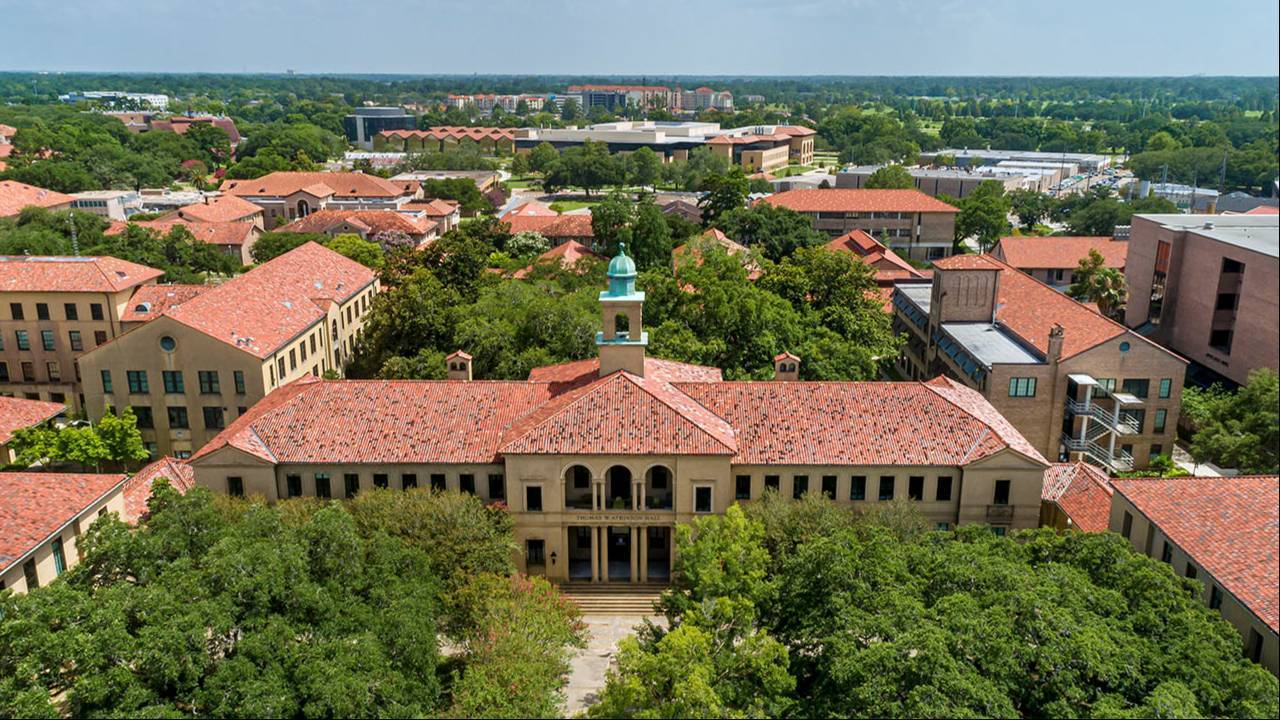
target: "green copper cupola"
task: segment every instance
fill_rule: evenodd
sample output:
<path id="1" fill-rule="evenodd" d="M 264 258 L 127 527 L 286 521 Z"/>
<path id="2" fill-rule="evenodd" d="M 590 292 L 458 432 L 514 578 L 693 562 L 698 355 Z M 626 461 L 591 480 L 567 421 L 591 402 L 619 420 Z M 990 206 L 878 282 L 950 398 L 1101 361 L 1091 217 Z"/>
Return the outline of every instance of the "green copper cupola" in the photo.
<path id="1" fill-rule="evenodd" d="M 646 293 L 636 290 L 635 284 L 637 275 L 635 263 L 625 254 L 625 244 L 620 244 L 618 253 L 610 262 L 608 268 L 608 290 L 601 292 L 599 296 L 602 313 L 602 330 L 596 337 L 599 355 L 601 377 L 620 369 L 643 377 L 645 350 L 647 343 L 647 335 L 642 326 L 642 308 Z"/>
<path id="2" fill-rule="evenodd" d="M 608 268 L 608 275 L 609 289 L 601 294 L 602 302 L 606 297 L 613 298 L 624 298 L 637 295 L 635 288 L 635 281 L 637 276 L 635 262 L 625 254 L 625 243 L 620 243 L 618 253 L 610 262 Z M 644 294 L 638 292 L 639 300 L 643 300 Z"/>

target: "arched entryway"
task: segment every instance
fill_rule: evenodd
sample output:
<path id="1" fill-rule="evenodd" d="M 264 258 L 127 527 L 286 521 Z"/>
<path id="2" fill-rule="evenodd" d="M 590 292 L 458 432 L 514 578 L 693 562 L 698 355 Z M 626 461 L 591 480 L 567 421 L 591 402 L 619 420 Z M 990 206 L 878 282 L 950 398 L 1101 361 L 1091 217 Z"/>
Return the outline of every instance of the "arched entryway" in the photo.
<path id="1" fill-rule="evenodd" d="M 574 465 L 566 469 L 564 478 L 565 498 L 566 509 L 593 509 L 592 475 L 587 467 L 580 465 Z"/>
<path id="2" fill-rule="evenodd" d="M 630 469 L 624 466 L 613 466 L 608 470 L 605 488 L 606 493 L 605 504 L 607 508 L 618 509 L 630 509 L 632 501 L 632 489 L 631 485 L 632 477 Z"/>
<path id="3" fill-rule="evenodd" d="M 297 218 L 302 218 L 308 216 L 310 212 L 310 207 L 308 201 L 304 200 L 298 200 L 296 207 Z"/>
<path id="4" fill-rule="evenodd" d="M 645 474 L 645 509 L 656 510 L 672 510 L 672 503 L 674 487 L 673 474 L 668 466 L 656 465 L 647 470 Z"/>

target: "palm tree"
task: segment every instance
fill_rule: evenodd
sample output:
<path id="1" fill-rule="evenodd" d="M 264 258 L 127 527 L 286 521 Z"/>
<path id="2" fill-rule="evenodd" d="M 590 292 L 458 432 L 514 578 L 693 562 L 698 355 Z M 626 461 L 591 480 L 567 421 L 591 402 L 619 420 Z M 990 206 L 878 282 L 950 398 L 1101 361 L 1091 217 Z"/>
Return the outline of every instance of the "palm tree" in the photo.
<path id="1" fill-rule="evenodd" d="M 1074 273 L 1073 281 L 1066 292 L 1070 297 L 1082 301 L 1095 303 L 1102 314 L 1109 317 L 1116 317 L 1127 301 L 1127 287 L 1124 276 L 1118 269 L 1105 267 L 1105 259 L 1097 250 L 1091 249 L 1088 257 L 1081 260 Z"/>

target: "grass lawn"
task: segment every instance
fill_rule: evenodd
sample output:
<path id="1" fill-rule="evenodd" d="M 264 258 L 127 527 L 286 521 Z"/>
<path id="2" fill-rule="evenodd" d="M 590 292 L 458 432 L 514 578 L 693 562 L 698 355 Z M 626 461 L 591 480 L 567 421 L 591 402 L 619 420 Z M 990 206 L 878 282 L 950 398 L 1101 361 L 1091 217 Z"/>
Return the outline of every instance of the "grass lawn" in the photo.
<path id="1" fill-rule="evenodd" d="M 800 174 L 813 170 L 813 166 L 805 165 L 790 165 L 785 167 L 769 171 L 770 174 L 777 178 L 782 178 Z"/>
<path id="2" fill-rule="evenodd" d="M 591 201 L 569 201 L 558 201 L 552 202 L 549 206 L 551 210 L 561 213 L 584 208 L 594 207 L 599 202 Z"/>

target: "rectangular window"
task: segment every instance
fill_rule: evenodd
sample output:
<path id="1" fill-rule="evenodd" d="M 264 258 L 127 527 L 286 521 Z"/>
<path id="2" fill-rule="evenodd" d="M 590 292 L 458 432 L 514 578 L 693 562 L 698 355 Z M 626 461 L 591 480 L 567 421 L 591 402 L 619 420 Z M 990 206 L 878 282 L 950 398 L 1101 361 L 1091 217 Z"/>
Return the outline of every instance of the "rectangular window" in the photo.
<path id="1" fill-rule="evenodd" d="M 935 529 L 941 531 L 947 531 L 951 528 L 948 522 L 939 522 L 935 524 Z"/>
<path id="2" fill-rule="evenodd" d="M 61 575 L 67 570 L 66 561 L 62 538 L 55 538 L 51 545 L 56 577 Z"/>
<path id="3" fill-rule="evenodd" d="M 183 394 L 185 391 L 184 379 L 181 371 L 170 371 L 166 370 L 162 372 L 162 378 L 165 394 Z"/>
<path id="4" fill-rule="evenodd" d="M 326 473 L 316 473 L 314 477 L 316 498 L 331 498 L 331 491 L 330 476 Z"/>
<path id="5" fill-rule="evenodd" d="M 459 488 L 461 492 L 466 493 L 475 494 L 475 478 L 473 474 L 459 474 Z"/>
<path id="6" fill-rule="evenodd" d="M 1171 397 L 1172 379 L 1168 378 L 1164 378 L 1160 380 L 1158 392 L 1158 397 L 1161 399 L 1166 399 Z"/>
<path id="7" fill-rule="evenodd" d="M 804 475 L 793 476 L 793 499 L 800 499 L 808 490 L 808 476 Z"/>
<path id="8" fill-rule="evenodd" d="M 301 494 L 301 475 L 286 475 L 287 497 L 290 498 L 299 497 Z"/>
<path id="9" fill-rule="evenodd" d="M 1007 529 L 1004 527 L 993 527 L 993 533 L 998 537 L 1002 537 L 1006 535 Z"/>
<path id="10" fill-rule="evenodd" d="M 185 429 L 189 428 L 188 412 L 186 407 L 167 407 L 168 423 L 169 429 Z"/>
<path id="11" fill-rule="evenodd" d="M 1172 563 L 1172 547 L 1169 541 L 1165 540 L 1162 545 L 1161 558 L 1161 562 Z"/>
<path id="12" fill-rule="evenodd" d="M 836 497 L 838 480 L 837 476 L 831 475 L 826 475 L 822 477 L 822 494 L 829 499 L 835 499 Z"/>
<path id="13" fill-rule="evenodd" d="M 10 307 L 11 318 L 14 320 L 24 320 L 25 318 L 24 309 L 22 303 L 10 303 L 9 307 Z"/>
<path id="14" fill-rule="evenodd" d="M 350 499 L 355 497 L 359 491 L 360 480 L 358 474 L 354 473 L 346 473 L 344 476 L 344 493 L 346 498 Z"/>
<path id="15" fill-rule="evenodd" d="M 152 410 L 151 406 L 133 406 L 132 409 L 136 419 L 136 426 L 140 429 L 154 429 L 154 422 Z"/>
<path id="16" fill-rule="evenodd" d="M 83 342 L 81 332 L 77 330 L 70 330 L 68 334 L 69 343 L 72 350 L 77 352 L 84 351 Z"/>
<path id="17" fill-rule="evenodd" d="M 880 476 L 878 499 L 881 501 L 888 501 L 893 499 L 895 488 L 895 476 Z"/>
<path id="18" fill-rule="evenodd" d="M 282 383 L 286 375 L 285 365 L 285 361 L 283 357 L 277 359 L 277 375 Z"/>
<path id="19" fill-rule="evenodd" d="M 222 406 L 207 406 L 202 408 L 204 427 L 207 429 L 221 429 L 225 427 L 225 420 Z"/>
<path id="20" fill-rule="evenodd" d="M 61 380 L 60 367 L 59 363 L 55 361 L 46 362 L 46 371 L 48 379 L 52 382 L 57 382 Z"/>
<path id="21" fill-rule="evenodd" d="M 1149 452 L 1149 456 L 1154 459 L 1155 457 L 1163 454 L 1163 448 L 1162 444 L 1151 444 Z"/>
<path id="22" fill-rule="evenodd" d="M 15 333 L 17 349 L 25 351 L 30 350 L 29 333 L 25 330 L 16 330 Z"/>
<path id="23" fill-rule="evenodd" d="M 292 347 L 289 351 L 289 370 L 292 371 L 296 369 L 297 363 L 296 349 Z"/>
<path id="24" fill-rule="evenodd" d="M 236 497 L 242 497 L 244 493 L 243 481 L 241 477 L 233 476 L 228 476 L 227 481 L 228 495 Z"/>
<path id="25" fill-rule="evenodd" d="M 1221 608 L 1223 601 L 1223 592 L 1220 586 L 1215 584 L 1211 586 L 1209 602 L 1209 608 L 1216 610 Z"/>
<path id="26" fill-rule="evenodd" d="M 488 496 L 490 500 L 501 500 L 505 499 L 505 479 L 504 475 L 495 473 L 488 476 Z"/>
<path id="27" fill-rule="evenodd" d="M 37 319 L 39 320 L 46 321 L 50 319 L 49 307 L 47 303 L 36 303 Z"/>
<path id="28" fill-rule="evenodd" d="M 28 383 L 35 382 L 34 363 L 25 360 L 21 365 L 23 381 Z M 28 399 L 39 399 L 38 394 L 27 393 Z"/>
<path id="29" fill-rule="evenodd" d="M 90 304 L 91 316 L 91 320 L 100 321 L 104 320 L 103 307 L 101 304 L 95 303 Z"/>
<path id="30" fill-rule="evenodd" d="M 65 319 L 68 321 L 78 321 L 78 309 L 76 303 L 64 303 L 64 309 Z"/>
<path id="31" fill-rule="evenodd" d="M 526 565 L 530 567 L 536 567 L 545 566 L 545 540 L 541 539 L 528 539 L 526 542 Z"/>
<path id="32" fill-rule="evenodd" d="M 243 371 L 237 370 L 233 372 L 233 377 L 236 394 L 246 394 L 245 383 L 245 377 Z"/>
<path id="33" fill-rule="evenodd" d="M 1253 663 L 1260 663 L 1262 657 L 1264 641 L 1263 636 L 1255 629 L 1251 628 L 1247 648 L 1247 656 Z"/>
<path id="34" fill-rule="evenodd" d="M 305 342 L 299 344 L 300 361 L 305 362 L 307 358 L 307 351 Z"/>
<path id="35" fill-rule="evenodd" d="M 28 591 L 34 590 L 39 587 L 39 583 L 35 560 L 27 560 L 23 565 L 23 572 Z"/>
<path id="36" fill-rule="evenodd" d="M 1009 397 L 1035 397 L 1036 393 L 1036 378 L 1032 377 L 1022 378 L 1015 377 L 1010 379 L 1009 392 Z"/>
<path id="37" fill-rule="evenodd" d="M 219 376 L 217 371 L 198 371 L 198 381 L 201 394 L 220 394 L 220 385 Z"/>
<path id="38" fill-rule="evenodd" d="M 773 489 L 776 493 L 780 488 L 780 476 L 776 475 L 765 475 L 764 480 L 766 490 Z"/>
<path id="39" fill-rule="evenodd" d="M 1185 576 L 1189 579 L 1196 579 L 1198 574 L 1197 568 L 1188 560 L 1185 570 Z"/>
<path id="40" fill-rule="evenodd" d="M 99 346 L 105 344 L 107 341 L 107 332 L 100 330 L 96 330 L 94 333 L 94 338 L 95 346 Z"/>
<path id="41" fill-rule="evenodd" d="M 850 488 L 850 500 L 855 501 L 863 501 L 866 497 L 866 476 L 852 476 Z"/>
<path id="42" fill-rule="evenodd" d="M 376 473 L 373 476 L 373 487 L 385 489 L 389 487 L 388 474 Z"/>
<path id="43" fill-rule="evenodd" d="M 950 501 L 952 493 L 952 477 L 948 476 L 940 476 L 937 481 L 936 501 Z"/>
<path id="44" fill-rule="evenodd" d="M 1153 433 L 1158 434 L 1162 434 L 1165 432 L 1167 420 L 1167 410 L 1162 408 L 1156 410 L 1154 416 Z"/>
<path id="45" fill-rule="evenodd" d="M 402 473 L 402 490 L 409 490 L 417 487 L 417 476 L 413 473 Z"/>
<path id="46" fill-rule="evenodd" d="M 42 346 L 45 351 L 55 351 L 55 335 L 53 330 L 42 330 L 41 332 Z"/>
<path id="47" fill-rule="evenodd" d="M 128 386 L 130 394 L 149 394 L 147 375 L 146 371 L 136 370 L 131 370 L 126 372 Z"/>
<path id="48" fill-rule="evenodd" d="M 526 503 L 525 510 L 531 512 L 542 512 L 542 487 L 538 485 L 530 485 L 526 487 Z"/>
<path id="49" fill-rule="evenodd" d="M 9 382 L 10 378 L 7 363 L 0 361 L 0 382 Z"/>
<path id="50" fill-rule="evenodd" d="M 695 512 L 700 513 L 708 513 L 712 512 L 712 488 L 709 486 L 699 486 L 695 488 Z"/>
<path id="51" fill-rule="evenodd" d="M 443 491 L 447 489 L 447 483 L 445 474 L 441 473 L 434 473 L 430 475 L 430 486 L 432 490 Z"/>
<path id="52" fill-rule="evenodd" d="M 737 475 L 735 478 L 735 499 L 740 500 L 749 500 L 751 496 L 751 481 L 752 479 L 750 475 Z"/>
<path id="53" fill-rule="evenodd" d="M 1122 384 L 1122 391 L 1133 395 L 1139 398 L 1147 398 L 1149 391 L 1149 380 L 1144 378 L 1126 378 Z"/>
<path id="54" fill-rule="evenodd" d="M 915 501 L 922 501 L 924 494 L 924 476 L 909 476 L 908 499 Z"/>
<path id="55" fill-rule="evenodd" d="M 1009 502 L 1011 480 L 997 480 L 995 484 L 993 500 L 993 504 L 998 505 L 1007 505 Z"/>

